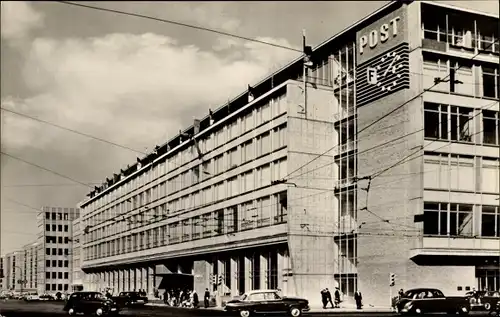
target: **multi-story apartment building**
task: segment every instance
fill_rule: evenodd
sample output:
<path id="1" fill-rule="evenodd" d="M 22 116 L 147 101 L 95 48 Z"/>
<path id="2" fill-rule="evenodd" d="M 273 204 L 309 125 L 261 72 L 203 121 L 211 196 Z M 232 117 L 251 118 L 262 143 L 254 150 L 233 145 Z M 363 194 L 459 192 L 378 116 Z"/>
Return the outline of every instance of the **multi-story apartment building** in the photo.
<path id="1" fill-rule="evenodd" d="M 81 205 L 83 230 L 83 267 L 94 289 L 112 288 L 116 290 L 170 288 L 172 281 L 181 281 L 200 292 L 206 287 L 231 295 L 259 288 L 281 288 L 283 293 L 308 297 L 313 305 L 319 304 L 318 292 L 323 288 L 338 285 L 348 297 L 357 289 L 363 292 L 365 304 L 388 305 L 391 291 L 390 276 L 395 275 L 395 288 L 438 287 L 448 294 L 463 292 L 473 287 L 498 289 L 500 282 L 499 137 L 498 17 L 431 2 L 394 1 L 316 47 L 306 59 L 299 58 L 203 118 L 166 143 L 96 188 Z M 213 275 L 221 276 L 221 283 L 211 283 Z"/>
<path id="2" fill-rule="evenodd" d="M 22 286 L 23 290 L 37 291 L 38 257 L 40 246 L 40 242 L 36 242 L 25 245 L 19 252 L 19 266 L 21 269 L 23 275 L 19 277 L 22 281 Z"/>
<path id="3" fill-rule="evenodd" d="M 20 265 L 21 251 L 16 251 L 7 254 L 2 257 L 3 266 L 4 272 L 3 286 L 3 290 L 14 291 L 20 291 L 22 287 L 23 274 L 22 269 Z"/>
<path id="4" fill-rule="evenodd" d="M 80 238 L 81 240 L 82 231 L 80 218 L 75 218 L 72 223 L 72 236 L 71 240 L 72 244 L 72 249 L 71 253 L 72 257 L 72 288 L 71 286 L 72 291 L 80 291 L 84 289 L 84 273 L 82 270 L 81 245 Z"/>
<path id="5" fill-rule="evenodd" d="M 55 207 L 43 207 L 41 212 L 37 215 L 38 229 L 38 242 L 40 246 L 38 254 L 38 272 L 37 287 L 40 294 L 47 293 L 54 294 L 58 292 L 64 293 L 71 291 L 72 268 L 71 270 L 72 256 L 72 221 L 79 216 L 79 211 L 77 208 Z"/>

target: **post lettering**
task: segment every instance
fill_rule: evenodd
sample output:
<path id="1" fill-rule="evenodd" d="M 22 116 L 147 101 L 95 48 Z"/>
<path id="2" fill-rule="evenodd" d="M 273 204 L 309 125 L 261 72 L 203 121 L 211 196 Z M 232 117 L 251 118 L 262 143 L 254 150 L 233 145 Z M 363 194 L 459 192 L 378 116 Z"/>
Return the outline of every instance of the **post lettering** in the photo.
<path id="1" fill-rule="evenodd" d="M 360 37 L 359 42 L 359 50 L 360 54 L 363 54 L 364 48 L 367 45 L 368 41 L 367 36 L 364 35 Z"/>
<path id="2" fill-rule="evenodd" d="M 380 29 L 380 39 L 382 43 L 383 43 L 388 40 L 388 35 L 389 25 L 387 24 L 383 24 Z"/>
<path id="3" fill-rule="evenodd" d="M 370 33 L 369 38 L 369 44 L 370 48 L 374 48 L 377 45 L 378 41 L 378 34 L 376 30 L 372 30 Z"/>
<path id="4" fill-rule="evenodd" d="M 397 36 L 398 28 L 397 21 L 401 20 L 399 16 L 395 18 L 390 21 L 391 26 L 392 24 L 393 30 L 393 37 Z"/>

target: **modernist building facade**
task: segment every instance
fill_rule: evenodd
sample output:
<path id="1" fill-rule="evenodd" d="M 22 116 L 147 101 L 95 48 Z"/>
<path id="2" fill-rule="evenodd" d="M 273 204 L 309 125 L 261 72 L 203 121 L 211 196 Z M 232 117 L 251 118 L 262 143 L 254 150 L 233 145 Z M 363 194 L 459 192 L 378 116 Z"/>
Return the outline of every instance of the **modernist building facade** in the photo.
<path id="1" fill-rule="evenodd" d="M 82 270 L 81 244 L 80 239 L 81 239 L 82 231 L 80 218 L 75 218 L 72 223 L 72 236 L 71 240 L 72 244 L 72 249 L 71 253 L 72 257 L 72 288 L 71 286 L 72 291 L 79 291 L 83 290 L 84 284 L 84 273 Z"/>
<path id="2" fill-rule="evenodd" d="M 36 242 L 24 246 L 21 250 L 9 253 L 2 257 L 1 264 L 2 264 L 3 274 L 1 289 L 11 291 L 27 291 L 36 292 L 37 288 L 38 256 L 39 244 Z"/>
<path id="3" fill-rule="evenodd" d="M 38 231 L 38 236 L 37 241 L 40 246 L 38 252 L 38 269 L 37 288 L 39 294 L 55 294 L 59 292 L 63 293 L 71 291 L 72 277 L 73 272 L 72 267 L 72 247 L 73 249 L 72 221 L 79 216 L 79 208 L 55 207 L 43 207 L 41 212 L 37 215 Z"/>
<path id="4" fill-rule="evenodd" d="M 81 204 L 82 254 L 88 288 L 99 290 L 109 287 L 116 291 L 144 289 L 151 294 L 154 290 L 175 287 L 174 281 L 193 287 L 200 293 L 207 287 L 232 297 L 253 288 L 280 288 L 285 294 L 305 296 L 315 305 L 321 288 L 339 286 L 348 297 L 359 288 L 367 304 L 388 305 L 390 293 L 389 276 L 396 274 L 396 288 L 437 287 L 447 294 L 462 293 L 473 287 L 499 289 L 500 223 L 499 198 L 499 131 L 498 16 L 490 16 L 430 2 L 397 1 L 391 3 L 316 47 L 310 56 L 313 66 L 306 65 L 301 57 L 195 123 L 150 154 L 120 172 L 90 193 Z"/>

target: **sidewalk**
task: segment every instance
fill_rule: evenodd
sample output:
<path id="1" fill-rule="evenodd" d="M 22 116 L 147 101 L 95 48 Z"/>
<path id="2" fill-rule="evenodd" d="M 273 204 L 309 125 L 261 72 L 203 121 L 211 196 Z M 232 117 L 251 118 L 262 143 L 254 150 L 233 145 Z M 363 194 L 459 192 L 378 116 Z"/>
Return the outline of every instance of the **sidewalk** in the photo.
<path id="1" fill-rule="evenodd" d="M 321 307 L 313 307 L 306 313 L 312 314 L 335 313 L 389 313 L 393 311 L 388 307 L 375 307 L 371 306 L 363 307 L 363 309 L 359 310 L 356 309 L 355 305 L 351 305 L 347 304 L 348 305 L 343 305 L 339 308 L 328 308 L 324 309 Z M 171 307 L 165 304 L 159 300 L 151 300 L 146 306 L 167 307 Z M 221 311 L 225 309 L 222 307 L 210 307 L 206 310 L 219 310 Z M 175 307 L 181 309 L 193 309 L 191 308 L 185 308 Z M 206 308 L 201 307 L 197 309 L 204 310 Z"/>

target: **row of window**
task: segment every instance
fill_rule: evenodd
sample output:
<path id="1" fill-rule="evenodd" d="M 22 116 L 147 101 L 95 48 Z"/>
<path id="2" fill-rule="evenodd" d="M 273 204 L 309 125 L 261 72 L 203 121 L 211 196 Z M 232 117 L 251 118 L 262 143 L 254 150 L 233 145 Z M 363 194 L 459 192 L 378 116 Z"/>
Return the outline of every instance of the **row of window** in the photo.
<path id="1" fill-rule="evenodd" d="M 46 272 L 45 275 L 46 279 L 68 279 L 69 277 L 69 273 L 67 272 Z"/>
<path id="2" fill-rule="evenodd" d="M 286 99 L 284 94 L 277 97 L 271 97 L 266 101 L 262 101 L 263 104 L 257 107 L 247 114 L 235 119 L 224 126 L 219 127 L 203 138 L 197 141 L 201 151 L 205 154 L 221 146 L 251 130 L 261 125 L 286 112 Z M 95 200 L 85 207 L 88 213 L 103 206 L 165 174 L 174 170 L 198 157 L 198 153 L 194 145 L 191 145 L 171 156 L 167 159 L 157 163 L 154 167 L 145 171 L 140 175 L 111 191 L 107 194 Z"/>
<path id="3" fill-rule="evenodd" d="M 422 33 L 423 38 L 448 43 L 452 45 L 473 49 L 474 48 L 490 52 L 500 52 L 498 40 L 498 27 L 493 25 L 498 25 L 498 19 L 493 23 L 489 22 L 483 17 L 477 20 L 466 18 L 462 15 L 446 14 L 436 14 L 434 9 L 430 9 L 431 12 L 422 15 Z M 464 21 L 470 22 L 464 25 Z"/>
<path id="4" fill-rule="evenodd" d="M 45 226 L 45 230 L 48 232 L 52 231 L 53 232 L 68 232 L 69 228 L 69 226 L 67 225 L 59 225 L 51 224 L 53 225 L 47 224 Z"/>
<path id="5" fill-rule="evenodd" d="M 425 102 L 424 105 L 424 136 L 427 138 L 450 141 L 456 141 L 481 144 L 486 145 L 500 145 L 500 119 L 498 111 L 484 110 L 476 110 L 472 108 Z M 479 130 L 477 126 L 483 126 Z M 478 134 L 479 138 L 474 137 Z"/>
<path id="6" fill-rule="evenodd" d="M 452 236 L 475 237 L 473 236 L 490 237 L 500 237 L 500 212 L 498 206 L 476 206 L 476 212 L 480 212 L 479 224 L 476 224 L 474 218 L 474 205 L 470 204 L 442 203 L 436 202 L 424 202 L 424 235 Z M 478 228 L 480 232 L 476 232 Z"/>
<path id="7" fill-rule="evenodd" d="M 141 210 L 141 208 L 152 202 L 165 197 L 167 193 L 166 188 L 166 182 L 159 184 L 128 200 L 92 216 L 88 221 L 89 226 L 94 226 L 104 222 L 105 220 L 114 218 L 119 215 L 123 215 L 123 219 L 118 219 L 114 223 L 107 222 L 103 228 L 91 230 L 90 234 L 84 235 L 85 242 L 93 241 L 101 238 L 107 235 L 123 232 L 135 227 L 134 225 L 130 226 L 128 223 L 136 224 L 140 226 L 146 212 L 157 217 L 164 216 L 182 210 L 190 210 L 198 206 L 205 205 L 224 200 L 262 187 L 271 185 L 271 181 L 281 179 L 286 176 L 287 170 L 287 162 L 285 158 L 274 162 L 265 164 L 261 166 L 202 189 L 162 204 L 158 206 Z M 135 210 L 135 214 L 129 213 Z"/>
<path id="8" fill-rule="evenodd" d="M 425 152 L 424 159 L 424 187 L 430 189 L 456 190 L 474 192 L 496 193 L 500 192 L 499 184 L 500 174 L 500 160 L 491 158 L 483 157 L 479 160 L 475 159 L 481 157 L 476 157 L 469 155 L 446 154 L 431 152 Z"/>
<path id="9" fill-rule="evenodd" d="M 58 237 L 54 236 L 46 236 L 45 238 L 46 242 L 45 240 L 46 243 L 51 243 L 68 244 L 70 240 L 70 238 L 69 237 L 65 237 L 59 236 Z"/>
<path id="10" fill-rule="evenodd" d="M 69 261 L 67 260 L 46 260 L 46 267 L 60 267 L 58 268 L 65 267 L 69 267 Z"/>
<path id="11" fill-rule="evenodd" d="M 498 66 L 487 64 L 480 64 L 476 60 L 473 65 L 470 61 L 457 62 L 446 58 L 442 58 L 432 55 L 428 56 L 424 54 L 423 73 L 423 88 L 432 87 L 432 90 L 456 93 L 476 97 L 499 98 L 499 73 Z M 436 85 L 435 78 L 447 79 L 450 73 L 450 69 L 455 69 L 455 82 L 444 81 Z"/>
<path id="12" fill-rule="evenodd" d="M 45 284 L 45 291 L 68 291 L 68 284 Z"/>
<path id="13" fill-rule="evenodd" d="M 69 217 L 69 213 L 67 212 L 55 212 L 55 207 L 52 208 L 53 211 L 51 212 L 45 212 L 45 219 L 48 220 L 70 220 Z M 60 211 L 62 208 L 60 207 L 59 207 Z M 73 210 L 73 208 L 70 208 L 70 210 Z M 64 208 L 66 210 L 69 208 Z"/>
<path id="14" fill-rule="evenodd" d="M 287 196 L 286 191 L 275 195 L 247 202 L 243 204 L 193 217 L 137 233 L 133 233 L 123 237 L 84 248 L 85 252 L 84 259 L 89 260 L 167 245 L 225 234 L 232 234 L 236 232 L 274 225 L 286 222 L 287 210 Z M 156 221 L 156 216 L 144 221 Z"/>
<path id="15" fill-rule="evenodd" d="M 58 255 L 60 256 L 65 255 L 65 256 L 69 255 L 69 249 L 55 248 L 46 248 L 46 255 L 51 255 L 55 256 Z"/>

